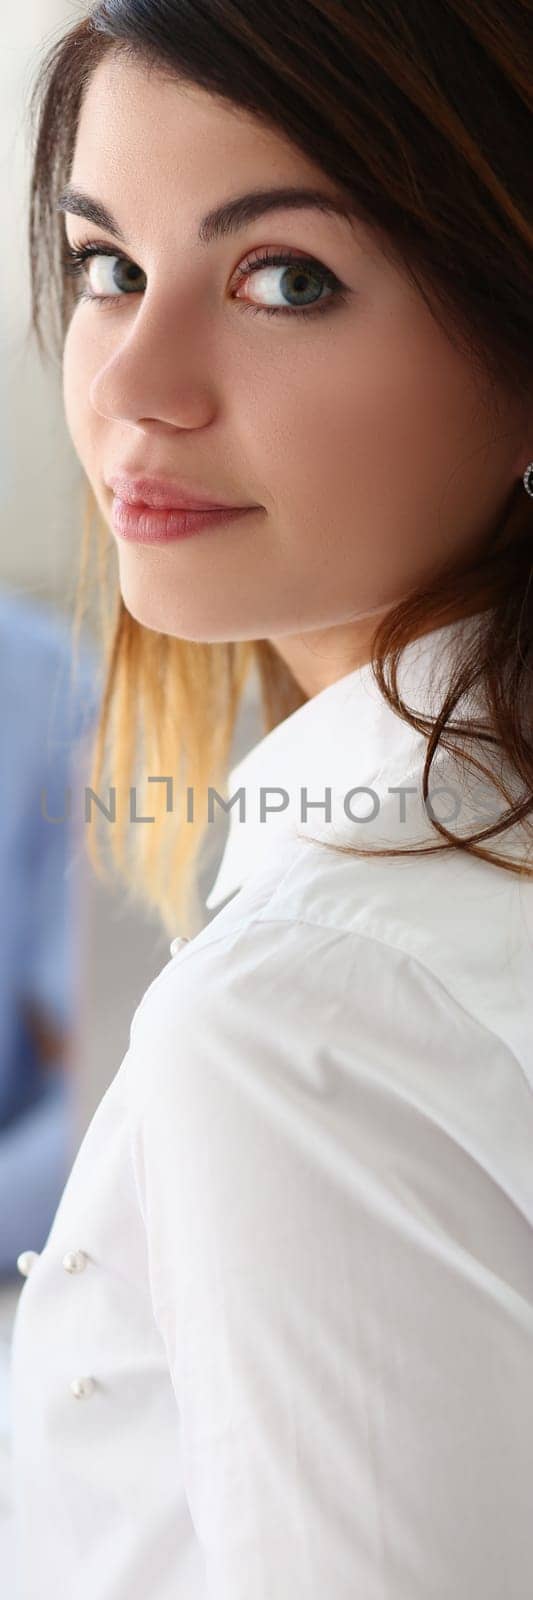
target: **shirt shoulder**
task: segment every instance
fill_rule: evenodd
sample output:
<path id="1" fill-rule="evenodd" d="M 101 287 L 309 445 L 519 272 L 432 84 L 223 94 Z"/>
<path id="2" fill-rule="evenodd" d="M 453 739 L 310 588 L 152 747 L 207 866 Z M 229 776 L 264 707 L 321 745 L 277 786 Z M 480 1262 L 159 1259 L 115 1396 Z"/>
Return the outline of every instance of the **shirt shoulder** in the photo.
<path id="1" fill-rule="evenodd" d="M 188 1148 L 190 1160 L 222 1141 L 223 1161 L 244 1142 L 263 1144 L 267 1126 L 283 1141 L 287 1133 L 301 1148 L 328 1135 L 336 1152 L 352 1139 L 352 1121 L 420 1123 L 427 1135 L 466 1150 L 512 1194 L 514 1204 L 533 1222 L 531 1175 L 533 1104 L 528 1064 L 505 1039 L 505 1028 L 491 1027 L 478 1008 L 464 1005 L 447 978 L 435 938 L 428 961 L 409 945 L 407 919 L 392 924 L 375 914 L 342 920 L 334 917 L 321 873 L 321 908 L 311 899 L 306 867 L 305 915 L 292 904 L 303 862 L 299 851 L 274 889 L 266 871 L 167 963 L 143 996 L 132 1023 L 125 1082 L 133 1130 L 153 1126 L 152 1150 L 170 1141 L 177 1154 Z M 524 1001 L 523 1025 L 531 1024 L 531 1001 Z M 336 859 L 327 870 L 340 870 Z"/>
<path id="2" fill-rule="evenodd" d="M 314 1172 L 318 1192 L 327 1193 L 329 1168 L 348 1184 L 354 1159 L 371 1188 L 375 1175 L 403 1163 L 410 1147 L 423 1148 L 429 1171 L 446 1173 L 453 1193 L 464 1193 L 464 1170 L 482 1172 L 491 1191 L 505 1194 L 530 1227 L 533 1223 L 531 1168 L 533 1097 L 521 1064 L 500 1036 L 464 1008 L 428 967 L 402 947 L 369 931 L 273 915 L 272 895 L 251 916 L 225 916 L 225 928 L 210 927 L 177 954 L 152 983 L 136 1012 L 124 1074 L 133 1147 L 147 1183 L 162 1189 L 161 1212 L 176 1186 L 184 1203 L 185 1186 L 190 1187 L 189 1216 L 207 1187 L 219 1182 L 240 1207 L 240 1169 L 269 1158 L 273 1170 Z"/>
<path id="3" fill-rule="evenodd" d="M 459 852 L 364 860 L 311 840 L 286 841 L 276 864 L 258 872 L 194 939 L 182 945 L 144 993 L 132 1022 L 132 1036 L 148 1051 L 156 1039 L 208 1027 L 209 1019 L 225 1038 L 254 1036 L 265 1043 L 298 1039 L 313 1043 L 323 1040 L 333 1047 L 344 1031 L 351 1040 L 361 1037 L 364 1022 L 377 1042 L 384 1018 L 393 1017 L 398 1052 L 411 1049 L 425 1026 L 427 1043 L 440 1057 L 442 1037 L 453 1031 L 464 1048 L 487 1060 L 490 1048 L 509 1054 L 530 1089 L 533 1083 L 533 883 Z"/>

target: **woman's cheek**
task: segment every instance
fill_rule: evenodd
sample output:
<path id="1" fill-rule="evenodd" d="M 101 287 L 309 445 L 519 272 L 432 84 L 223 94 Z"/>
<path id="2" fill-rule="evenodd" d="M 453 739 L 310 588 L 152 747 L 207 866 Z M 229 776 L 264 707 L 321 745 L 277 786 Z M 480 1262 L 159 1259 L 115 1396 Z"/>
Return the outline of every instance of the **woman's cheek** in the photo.
<path id="1" fill-rule="evenodd" d="M 62 372 L 63 382 L 63 400 L 66 423 L 75 449 L 78 455 L 81 441 L 81 430 L 80 426 L 82 411 L 83 379 L 79 364 L 80 351 L 75 328 L 71 323 L 66 335 L 63 350 Z"/>
<path id="2" fill-rule="evenodd" d="M 96 368 L 97 352 L 91 351 L 78 320 L 78 314 L 74 313 L 64 341 L 62 367 L 64 412 L 68 430 L 75 450 L 89 477 L 91 477 L 91 458 L 94 464 L 95 433 L 98 419 L 90 403 L 90 395 L 93 372 Z"/>

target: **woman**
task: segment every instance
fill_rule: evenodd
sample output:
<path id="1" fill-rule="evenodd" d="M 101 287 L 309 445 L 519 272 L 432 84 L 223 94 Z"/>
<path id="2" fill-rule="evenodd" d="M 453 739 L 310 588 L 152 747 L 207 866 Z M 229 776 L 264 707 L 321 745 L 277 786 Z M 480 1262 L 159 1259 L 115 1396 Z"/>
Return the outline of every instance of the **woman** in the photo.
<path id="1" fill-rule="evenodd" d="M 527 1600 L 533 1567 L 533 1223 L 532 510 L 530 63 L 522 4 L 368 3 L 103 0 L 50 51 L 39 81 L 31 234 L 36 331 L 54 283 L 60 312 L 66 418 L 107 542 L 117 553 L 120 592 L 94 767 L 96 788 L 107 752 L 114 789 L 126 793 L 142 747 L 143 799 L 109 831 L 114 859 L 174 933 L 169 960 L 135 1011 L 127 1053 L 82 1142 L 43 1252 L 25 1252 L 13 1352 L 14 1481 L 22 1600 L 49 1600 L 62 1590 L 81 1600 L 474 1600 Z M 194 863 L 220 802 L 231 809 L 231 831 L 213 897 L 219 913 L 194 935 Z M 256 667 L 263 697 L 265 737 L 227 775 L 230 741 L 249 668 Z M 143 807 L 156 826 L 139 830 L 127 828 Z"/>

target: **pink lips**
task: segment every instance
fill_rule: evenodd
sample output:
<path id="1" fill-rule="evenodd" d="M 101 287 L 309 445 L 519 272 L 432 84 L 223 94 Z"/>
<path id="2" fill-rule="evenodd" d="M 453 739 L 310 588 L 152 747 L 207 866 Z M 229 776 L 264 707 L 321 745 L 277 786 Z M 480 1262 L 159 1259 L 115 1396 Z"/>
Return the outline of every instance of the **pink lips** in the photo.
<path id="1" fill-rule="evenodd" d="M 232 511 L 252 509 L 213 498 L 165 478 L 132 475 L 119 473 L 107 479 L 107 483 L 121 501 L 129 505 L 139 507 L 143 506 L 163 511 L 204 511 L 227 510 Z"/>
<path id="2" fill-rule="evenodd" d="M 114 531 L 125 540 L 147 544 L 163 543 L 190 537 L 203 531 L 214 531 L 226 524 L 247 515 L 252 508 L 223 508 L 203 510 L 173 508 L 169 510 L 138 504 L 131 504 L 114 495 L 111 519 Z"/>

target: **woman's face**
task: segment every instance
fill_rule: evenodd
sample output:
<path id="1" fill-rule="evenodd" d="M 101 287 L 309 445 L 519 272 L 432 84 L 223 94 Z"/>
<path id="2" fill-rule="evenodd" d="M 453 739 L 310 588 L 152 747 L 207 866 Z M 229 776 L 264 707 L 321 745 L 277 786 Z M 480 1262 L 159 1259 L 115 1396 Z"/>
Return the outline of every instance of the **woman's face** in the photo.
<path id="1" fill-rule="evenodd" d="M 123 237 L 67 211 L 67 239 L 74 247 L 89 239 L 117 251 L 88 261 L 81 286 L 109 300 L 80 300 L 73 311 L 64 348 L 64 398 L 70 436 L 117 548 L 121 591 L 129 613 L 150 629 L 202 642 L 270 638 L 308 687 L 317 687 L 359 663 L 366 616 L 386 610 L 450 556 L 477 546 L 523 470 L 523 420 L 481 392 L 466 357 L 450 342 L 405 274 L 388 261 L 374 234 L 363 223 L 306 206 L 272 210 L 207 243 L 199 240 L 198 229 L 205 212 L 250 191 L 298 185 L 334 197 L 337 187 L 285 139 L 202 90 L 186 88 L 109 53 L 92 76 L 81 113 L 69 183 L 111 212 Z M 107 478 L 120 471 L 168 477 L 209 497 L 252 508 L 245 517 L 163 545 L 126 541 L 111 525 L 113 494 Z M 250 270 L 264 249 L 313 259 L 305 280 L 284 265 Z"/>

